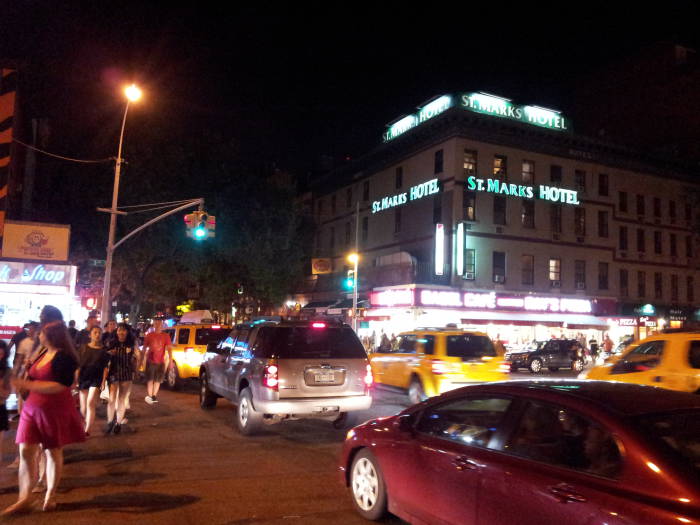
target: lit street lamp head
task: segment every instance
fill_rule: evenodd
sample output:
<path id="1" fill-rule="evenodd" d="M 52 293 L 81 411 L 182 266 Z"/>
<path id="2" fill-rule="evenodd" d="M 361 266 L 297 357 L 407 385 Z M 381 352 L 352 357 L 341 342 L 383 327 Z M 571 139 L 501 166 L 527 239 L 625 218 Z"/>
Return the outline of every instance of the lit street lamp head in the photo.
<path id="1" fill-rule="evenodd" d="M 353 254 L 349 254 L 347 257 L 348 262 L 355 264 L 359 261 L 359 255 L 356 253 L 351 253 Z"/>
<path id="2" fill-rule="evenodd" d="M 125 95 L 130 102 L 135 102 L 140 99 L 142 95 L 142 91 L 134 84 L 129 85 L 124 90 Z"/>

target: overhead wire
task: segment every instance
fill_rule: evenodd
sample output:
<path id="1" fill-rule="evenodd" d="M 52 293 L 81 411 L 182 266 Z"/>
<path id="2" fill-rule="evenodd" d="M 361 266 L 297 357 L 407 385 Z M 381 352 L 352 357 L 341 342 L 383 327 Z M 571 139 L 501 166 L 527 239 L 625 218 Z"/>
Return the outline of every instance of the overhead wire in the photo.
<path id="1" fill-rule="evenodd" d="M 149 206 L 170 205 L 183 204 L 189 202 L 193 202 L 199 199 L 185 199 L 186 200 L 160 202 L 132 205 L 122 206 L 118 206 L 118 209 L 127 208 L 147 207 Z"/>
<path id="2" fill-rule="evenodd" d="M 31 149 L 48 156 L 71 162 L 92 164 L 99 163 L 105 163 L 115 161 L 114 157 L 103 159 L 77 159 L 54 154 L 31 145 L 25 143 L 17 139 L 13 138 L 13 142 L 17 143 L 29 149 Z"/>
<path id="3" fill-rule="evenodd" d="M 164 209 L 177 207 L 173 205 L 166 205 L 164 206 L 155 207 L 153 208 L 143 209 L 127 212 L 131 215 L 132 214 L 141 213 L 159 210 Z"/>

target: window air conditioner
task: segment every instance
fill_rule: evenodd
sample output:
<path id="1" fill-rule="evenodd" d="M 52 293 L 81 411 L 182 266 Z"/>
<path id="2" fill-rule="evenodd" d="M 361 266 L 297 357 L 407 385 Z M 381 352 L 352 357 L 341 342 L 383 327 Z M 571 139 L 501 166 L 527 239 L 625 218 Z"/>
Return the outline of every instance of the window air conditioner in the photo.
<path id="1" fill-rule="evenodd" d="M 467 280 L 474 280 L 475 278 L 475 273 L 473 272 L 466 272 L 464 275 L 464 279 Z"/>
<path id="2" fill-rule="evenodd" d="M 560 288 L 561 286 L 561 282 L 559 281 L 550 281 L 552 289 L 553 288 Z"/>
<path id="3" fill-rule="evenodd" d="M 576 289 L 582 290 L 586 288 L 585 282 L 577 282 L 576 285 Z"/>

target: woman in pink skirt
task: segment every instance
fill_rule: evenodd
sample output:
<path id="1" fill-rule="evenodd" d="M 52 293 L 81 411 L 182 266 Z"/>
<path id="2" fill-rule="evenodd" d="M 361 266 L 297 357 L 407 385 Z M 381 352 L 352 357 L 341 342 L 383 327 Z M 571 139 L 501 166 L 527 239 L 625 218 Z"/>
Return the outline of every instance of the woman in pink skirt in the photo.
<path id="1" fill-rule="evenodd" d="M 29 391 L 20 418 L 16 440 L 20 448 L 19 485 L 19 500 L 2 513 L 9 514 L 31 510 L 30 496 L 38 480 L 38 457 L 43 447 L 46 458 L 46 478 L 47 488 L 43 506 L 44 511 L 56 509 L 55 493 L 61 477 L 63 462 L 63 447 L 68 444 L 85 441 L 85 437 L 80 415 L 70 393 L 78 363 L 77 356 L 68 332 L 62 321 L 48 323 L 41 330 L 39 338 L 42 349 L 29 367 L 27 378 L 14 381 L 17 391 Z"/>

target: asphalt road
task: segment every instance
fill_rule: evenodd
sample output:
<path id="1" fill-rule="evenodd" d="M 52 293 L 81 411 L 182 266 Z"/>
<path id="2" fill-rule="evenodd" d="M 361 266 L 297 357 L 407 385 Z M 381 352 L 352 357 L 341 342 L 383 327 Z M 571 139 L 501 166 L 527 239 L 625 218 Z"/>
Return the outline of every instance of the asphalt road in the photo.
<path id="1" fill-rule="evenodd" d="M 216 409 L 204 411 L 199 408 L 196 387 L 180 392 L 161 391 L 159 405 L 149 406 L 143 402 L 144 386 L 135 385 L 128 422 L 119 436 L 102 436 L 104 407 L 100 408 L 100 424 L 86 443 L 67 447 L 65 471 L 59 490 L 57 511 L 50 513 L 36 512 L 10 520 L 19 524 L 108 524 L 136 520 L 150 524 L 353 524 L 367 523 L 354 512 L 349 494 L 340 482 L 337 473 L 337 461 L 345 432 L 336 430 L 326 421 L 310 420 L 287 422 L 267 427 L 265 433 L 252 438 L 242 437 L 233 427 L 234 406 L 220 399 Z M 362 414 L 366 419 L 395 414 L 409 404 L 404 395 L 377 389 L 372 409 Z M 4 508 L 17 498 L 17 472 L 0 466 L 0 505 Z M 13 430 L 5 435 L 3 463 L 8 464 L 14 457 L 14 425 Z M 540 374 L 541 377 L 574 377 L 568 370 L 553 374 Z M 512 379 L 531 379 L 534 375 L 520 371 Z M 384 523 L 397 524 L 401 520 L 390 518 Z"/>

